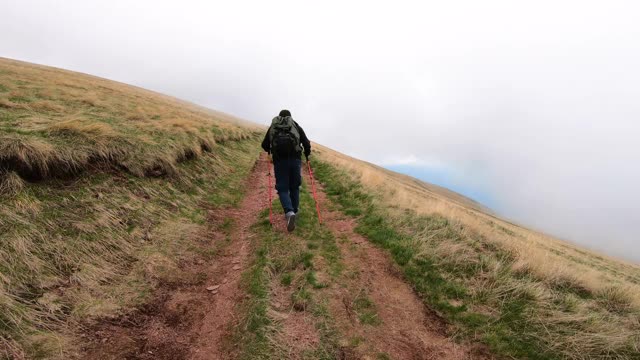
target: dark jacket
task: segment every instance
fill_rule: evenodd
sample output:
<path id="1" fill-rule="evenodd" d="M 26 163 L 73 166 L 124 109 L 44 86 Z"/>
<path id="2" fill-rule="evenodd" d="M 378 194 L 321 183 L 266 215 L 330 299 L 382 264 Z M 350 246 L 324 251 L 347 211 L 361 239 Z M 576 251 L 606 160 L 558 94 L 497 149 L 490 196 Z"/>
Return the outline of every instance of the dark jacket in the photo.
<path id="1" fill-rule="evenodd" d="M 294 123 L 300 135 L 300 139 L 304 152 L 305 157 L 309 157 L 311 151 L 311 147 L 310 142 L 307 137 L 303 129 L 294 120 Z M 271 153 L 271 146 L 270 131 L 269 127 L 262 143 L 262 147 L 267 153 Z M 293 155 L 301 159 L 301 153 L 296 153 L 298 154 Z M 275 155 L 274 158 L 275 161 Z"/>

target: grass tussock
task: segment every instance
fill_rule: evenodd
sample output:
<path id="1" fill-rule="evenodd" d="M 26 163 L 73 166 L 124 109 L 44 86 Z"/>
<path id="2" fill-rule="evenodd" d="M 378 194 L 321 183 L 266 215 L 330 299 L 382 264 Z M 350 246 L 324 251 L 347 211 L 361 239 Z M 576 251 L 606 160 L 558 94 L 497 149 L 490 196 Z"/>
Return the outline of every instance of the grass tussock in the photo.
<path id="1" fill-rule="evenodd" d="M 25 185 L 24 181 L 16 172 L 11 171 L 9 172 L 4 172 L 0 173 L 0 196 L 8 196 L 6 197 L 14 196 L 21 192 Z"/>
<path id="2" fill-rule="evenodd" d="M 342 166 L 344 160 L 336 160 L 336 154 L 322 148 L 314 169 L 317 177 L 324 183 L 326 193 L 337 202 L 344 213 L 355 217 L 358 223 L 357 231 L 379 246 L 388 250 L 392 258 L 401 266 L 405 277 L 428 305 L 453 323 L 456 337 L 486 343 L 497 355 L 510 358 L 545 359 L 629 359 L 638 357 L 640 345 L 640 309 L 637 286 L 633 281 L 638 273 L 633 265 L 614 261 L 547 237 L 533 234 L 457 201 L 445 202 L 444 194 L 430 194 L 423 199 L 413 192 L 414 208 L 392 206 L 398 203 L 385 191 L 395 187 L 395 195 L 401 194 L 406 180 L 403 176 L 397 181 L 388 172 L 377 173 L 366 164 Z M 386 178 L 374 187 L 369 185 L 370 178 Z M 428 212 L 417 203 L 422 199 L 431 208 Z M 362 171 L 370 171 L 376 175 L 362 177 Z M 358 166 L 368 168 L 358 172 Z M 435 200 L 440 195 L 444 200 Z"/>
<path id="3" fill-rule="evenodd" d="M 112 317 L 127 312 L 148 300 L 154 288 L 162 284 L 171 284 L 190 280 L 181 278 L 179 263 L 207 255 L 198 245 L 208 243 L 207 211 L 222 206 L 233 206 L 242 195 L 242 179 L 250 171 L 255 159 L 255 140 L 214 147 L 215 153 L 204 155 L 196 161 L 177 164 L 180 177 L 165 180 L 124 175 L 115 176 L 99 172 L 87 172 L 72 180 L 53 180 L 26 184 L 23 190 L 11 198 L 3 197 L 0 202 L 0 333 L 6 343 L 16 344 L 13 353 L 24 352 L 30 358 L 53 357 L 52 349 L 66 349 L 60 355 L 73 353 L 77 343 L 62 335 L 76 324 L 102 317 Z"/>
<path id="4" fill-rule="evenodd" d="M 54 163 L 56 158 L 56 154 L 52 145 L 41 139 L 31 138 L 21 135 L 5 136 L 0 136 L 0 162 L 3 168 L 22 174 L 25 177 L 34 177 L 41 178 L 47 176 L 50 171 L 52 163 Z"/>
<path id="5" fill-rule="evenodd" d="M 599 290 L 595 295 L 599 303 L 610 312 L 621 314 L 625 314 L 633 311 L 635 299 L 633 294 L 630 289 L 617 286 L 609 286 L 609 287 Z"/>
<path id="6" fill-rule="evenodd" d="M 68 358 L 80 345 L 72 330 L 102 317 L 115 317 L 146 303 L 157 286 L 191 280 L 181 278 L 180 263 L 207 256 L 208 211 L 236 204 L 242 195 L 242 181 L 252 168 L 258 149 L 256 131 L 228 116 L 206 110 L 185 102 L 141 89 L 85 75 L 0 58 L 0 225 L 0 358 Z"/>

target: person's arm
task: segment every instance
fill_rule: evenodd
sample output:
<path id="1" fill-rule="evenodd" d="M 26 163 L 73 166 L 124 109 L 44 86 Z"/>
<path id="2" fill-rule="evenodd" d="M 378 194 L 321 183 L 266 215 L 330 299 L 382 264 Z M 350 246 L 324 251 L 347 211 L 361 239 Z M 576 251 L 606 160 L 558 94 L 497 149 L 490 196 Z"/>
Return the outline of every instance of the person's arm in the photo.
<path id="1" fill-rule="evenodd" d="M 304 154 L 307 159 L 309 158 L 311 151 L 311 144 L 304 131 L 298 124 L 294 122 L 297 128 L 300 135 L 300 140 L 302 145 L 304 149 Z"/>
<path id="2" fill-rule="evenodd" d="M 271 144 L 270 137 L 270 128 L 269 128 L 266 133 L 263 141 L 261 146 L 264 150 L 265 151 L 270 154 L 270 148 Z"/>

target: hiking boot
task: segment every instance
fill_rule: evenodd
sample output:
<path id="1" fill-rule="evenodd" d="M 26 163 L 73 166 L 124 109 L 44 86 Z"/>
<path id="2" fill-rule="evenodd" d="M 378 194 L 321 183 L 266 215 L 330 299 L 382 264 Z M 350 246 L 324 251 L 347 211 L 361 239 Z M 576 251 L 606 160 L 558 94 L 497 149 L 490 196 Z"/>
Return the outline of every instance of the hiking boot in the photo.
<path id="1" fill-rule="evenodd" d="M 286 214 L 287 225 L 287 229 L 290 233 L 291 232 L 295 229 L 296 214 L 292 211 L 291 211 Z"/>

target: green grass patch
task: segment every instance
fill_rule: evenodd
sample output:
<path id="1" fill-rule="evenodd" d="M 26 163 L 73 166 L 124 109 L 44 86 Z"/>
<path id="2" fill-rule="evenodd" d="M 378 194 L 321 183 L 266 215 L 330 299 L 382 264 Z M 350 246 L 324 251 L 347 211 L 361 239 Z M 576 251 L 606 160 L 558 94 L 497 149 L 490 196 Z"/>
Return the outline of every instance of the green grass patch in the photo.
<path id="1" fill-rule="evenodd" d="M 257 254 L 257 259 L 249 271 L 243 274 L 243 282 L 250 298 L 244 305 L 246 309 L 242 310 L 245 315 L 241 328 L 245 330 L 237 337 L 236 342 L 239 343 L 242 349 L 241 359 L 268 359 L 272 358 L 273 352 L 268 337 L 268 327 L 271 323 L 271 319 L 267 316 L 268 302 L 268 276 L 265 270 L 267 263 L 267 255 L 263 248 Z"/>
<path id="2" fill-rule="evenodd" d="M 378 315 L 375 304 L 373 302 L 370 298 L 363 294 L 361 294 L 353 301 L 353 308 L 357 315 L 360 323 L 367 325 L 377 326 L 377 325 L 381 324 L 381 320 Z"/>
<path id="3" fill-rule="evenodd" d="M 327 286 L 327 284 L 321 283 L 318 282 L 315 271 L 311 270 L 307 271 L 305 276 L 307 283 L 313 287 L 315 289 L 319 289 L 323 288 Z"/>
<path id="4" fill-rule="evenodd" d="M 287 286 L 291 285 L 293 278 L 293 277 L 292 273 L 288 272 L 290 273 L 286 273 L 281 276 L 281 284 L 285 286 Z"/>
<path id="5" fill-rule="evenodd" d="M 258 282 L 261 289 L 267 289 L 273 286 L 283 286 L 290 291 L 291 311 L 302 311 L 312 314 L 317 329 L 322 341 L 315 348 L 304 351 L 301 358 L 316 359 L 335 359 L 338 347 L 337 335 L 324 298 L 319 291 L 330 284 L 318 281 L 318 272 L 340 267 L 340 255 L 333 236 L 329 230 L 319 224 L 313 214 L 313 201 L 304 187 L 301 192 L 301 210 L 294 236 L 274 230 L 268 220 L 268 214 L 266 210 L 261 214 L 260 219 L 252 228 L 256 235 L 255 242 L 258 256 L 255 265 L 247 275 L 247 283 L 256 288 Z M 287 355 L 280 353 L 282 347 L 275 343 L 278 323 L 263 317 L 268 305 L 269 301 L 261 292 L 259 297 L 252 296 L 247 306 L 243 306 L 242 313 L 247 325 L 252 318 L 254 326 L 242 325 L 237 337 L 243 358 L 254 359 L 281 358 Z M 315 264 L 321 257 L 327 265 L 327 269 L 317 269 Z M 249 293 L 252 287 L 247 286 Z"/>
<path id="6" fill-rule="evenodd" d="M 31 97 L 25 96 L 11 96 L 7 99 L 9 99 L 9 101 L 16 103 L 29 103 L 33 101 Z"/>

